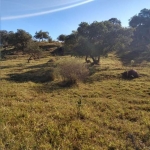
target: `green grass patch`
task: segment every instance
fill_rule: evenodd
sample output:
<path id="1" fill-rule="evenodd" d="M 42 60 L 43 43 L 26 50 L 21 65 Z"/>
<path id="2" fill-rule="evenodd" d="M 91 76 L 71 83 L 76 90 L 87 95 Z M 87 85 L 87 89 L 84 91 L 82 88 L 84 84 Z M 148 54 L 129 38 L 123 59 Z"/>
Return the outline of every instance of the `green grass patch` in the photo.
<path id="1" fill-rule="evenodd" d="M 101 58 L 101 65 L 90 68 L 91 73 L 84 83 L 79 82 L 78 86 L 68 87 L 63 87 L 58 84 L 63 80 L 56 74 L 54 74 L 55 78 L 51 81 L 49 76 L 45 76 L 46 72 L 51 73 L 51 70 L 55 70 L 61 59 L 65 59 L 67 57 L 51 57 L 49 56 L 36 61 L 31 61 L 31 63 L 27 63 L 26 58 L 20 58 L 11 60 L 1 61 L 0 98 L 0 149 L 9 149 L 13 150 L 20 149 L 35 149 L 46 150 L 50 149 L 55 150 L 61 149 L 68 150 L 126 150 L 138 149 L 139 150 L 149 150 L 150 146 L 150 68 L 148 63 L 142 67 L 139 65 L 134 67 L 140 75 L 140 78 L 129 80 L 120 79 L 120 73 L 131 68 L 130 66 L 123 66 L 121 62 L 115 57 L 109 54 L 109 58 Z M 43 82 L 46 78 L 50 80 Z"/>

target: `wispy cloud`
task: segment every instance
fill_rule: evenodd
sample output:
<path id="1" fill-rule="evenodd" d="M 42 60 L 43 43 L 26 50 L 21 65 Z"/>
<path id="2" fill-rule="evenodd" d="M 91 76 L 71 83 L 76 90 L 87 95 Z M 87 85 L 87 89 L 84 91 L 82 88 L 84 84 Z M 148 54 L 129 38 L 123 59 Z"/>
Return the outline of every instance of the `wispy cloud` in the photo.
<path id="1" fill-rule="evenodd" d="M 25 18 L 37 16 L 48 14 L 56 12 L 61 11 L 72 8 L 85 4 L 91 2 L 95 0 L 85 0 L 85 1 L 77 3 L 78 4 L 75 4 L 63 7 L 51 10 L 41 12 L 29 14 L 22 15 L 12 16 L 2 17 L 1 20 L 9 20 L 16 19 Z"/>

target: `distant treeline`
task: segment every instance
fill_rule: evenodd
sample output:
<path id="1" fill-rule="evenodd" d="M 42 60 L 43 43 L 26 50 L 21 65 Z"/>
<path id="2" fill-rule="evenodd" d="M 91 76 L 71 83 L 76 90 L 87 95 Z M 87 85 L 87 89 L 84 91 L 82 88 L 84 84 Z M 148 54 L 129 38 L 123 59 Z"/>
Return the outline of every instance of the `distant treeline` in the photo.
<path id="1" fill-rule="evenodd" d="M 129 27 L 122 27 L 121 21 L 116 18 L 112 18 L 106 21 L 99 22 L 95 21 L 90 24 L 86 22 L 81 22 L 76 30 L 72 31 L 71 35 L 65 35 L 63 34 L 59 35 L 57 39 L 63 43 L 61 50 L 63 49 L 64 54 L 69 54 L 79 56 L 85 56 L 87 62 L 90 57 L 94 64 L 99 64 L 101 56 L 106 56 L 109 52 L 114 51 L 120 56 L 127 56 L 131 58 L 129 59 L 134 59 L 140 55 L 145 56 L 145 60 L 150 57 L 150 9 L 145 8 L 140 11 L 138 15 L 131 17 L 129 21 Z M 35 39 L 41 41 L 45 40 L 51 42 L 52 38 L 49 36 L 49 32 L 41 31 L 35 33 L 34 37 L 31 36 L 31 34 L 19 28 L 15 33 L 11 31 L 0 30 L 1 40 L 1 44 L 4 47 L 9 46 L 13 46 L 17 49 L 24 51 L 30 48 L 28 47 L 33 47 L 31 43 Z M 36 52 L 37 46 L 35 50 Z"/>

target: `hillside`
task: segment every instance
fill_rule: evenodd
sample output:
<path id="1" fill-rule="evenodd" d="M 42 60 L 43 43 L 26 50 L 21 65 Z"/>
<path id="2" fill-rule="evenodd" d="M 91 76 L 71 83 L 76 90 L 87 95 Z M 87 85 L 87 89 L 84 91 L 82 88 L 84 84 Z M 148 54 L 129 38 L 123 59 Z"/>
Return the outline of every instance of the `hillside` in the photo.
<path id="1" fill-rule="evenodd" d="M 109 54 L 107 58 L 101 58 L 101 66 L 94 66 L 90 69 L 91 74 L 85 82 L 69 88 L 59 86 L 61 79 L 57 75 L 54 81 L 47 80 L 48 75 L 44 76 L 44 73 L 56 68 L 59 60 L 70 56 L 59 57 L 61 56 L 54 57 L 50 56 L 28 63 L 27 62 L 28 57 L 25 56 L 3 61 L 0 62 L 1 66 L 0 74 L 1 78 L 0 83 L 1 86 L 0 91 L 1 102 L 0 100 L 0 149 L 13 150 L 19 149 L 52 150 L 105 150 L 149 150 L 150 146 L 150 63 L 144 61 L 140 64 L 132 66 L 124 66 L 114 54 Z M 120 79 L 120 73 L 133 67 L 140 74 L 140 78 L 129 80 Z M 80 58 L 80 61 L 84 62 L 83 58 Z M 54 61 L 47 62 L 52 59 Z"/>

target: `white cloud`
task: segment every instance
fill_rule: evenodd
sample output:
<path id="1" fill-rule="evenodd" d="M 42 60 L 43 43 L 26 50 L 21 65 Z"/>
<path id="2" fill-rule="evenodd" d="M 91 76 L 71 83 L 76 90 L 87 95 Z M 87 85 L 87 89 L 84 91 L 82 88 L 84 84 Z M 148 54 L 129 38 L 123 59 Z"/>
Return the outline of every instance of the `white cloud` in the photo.
<path id="1" fill-rule="evenodd" d="M 87 3 L 94 1 L 95 0 L 85 0 L 80 2 L 79 2 L 75 4 L 70 5 L 63 7 L 61 7 L 59 8 L 46 11 L 43 11 L 41 12 L 28 14 L 20 15 L 13 16 L 1 17 L 1 20 L 9 20 L 16 19 L 25 18 L 37 16 L 48 14 L 56 12 L 61 11 L 75 7 L 86 4 Z"/>

